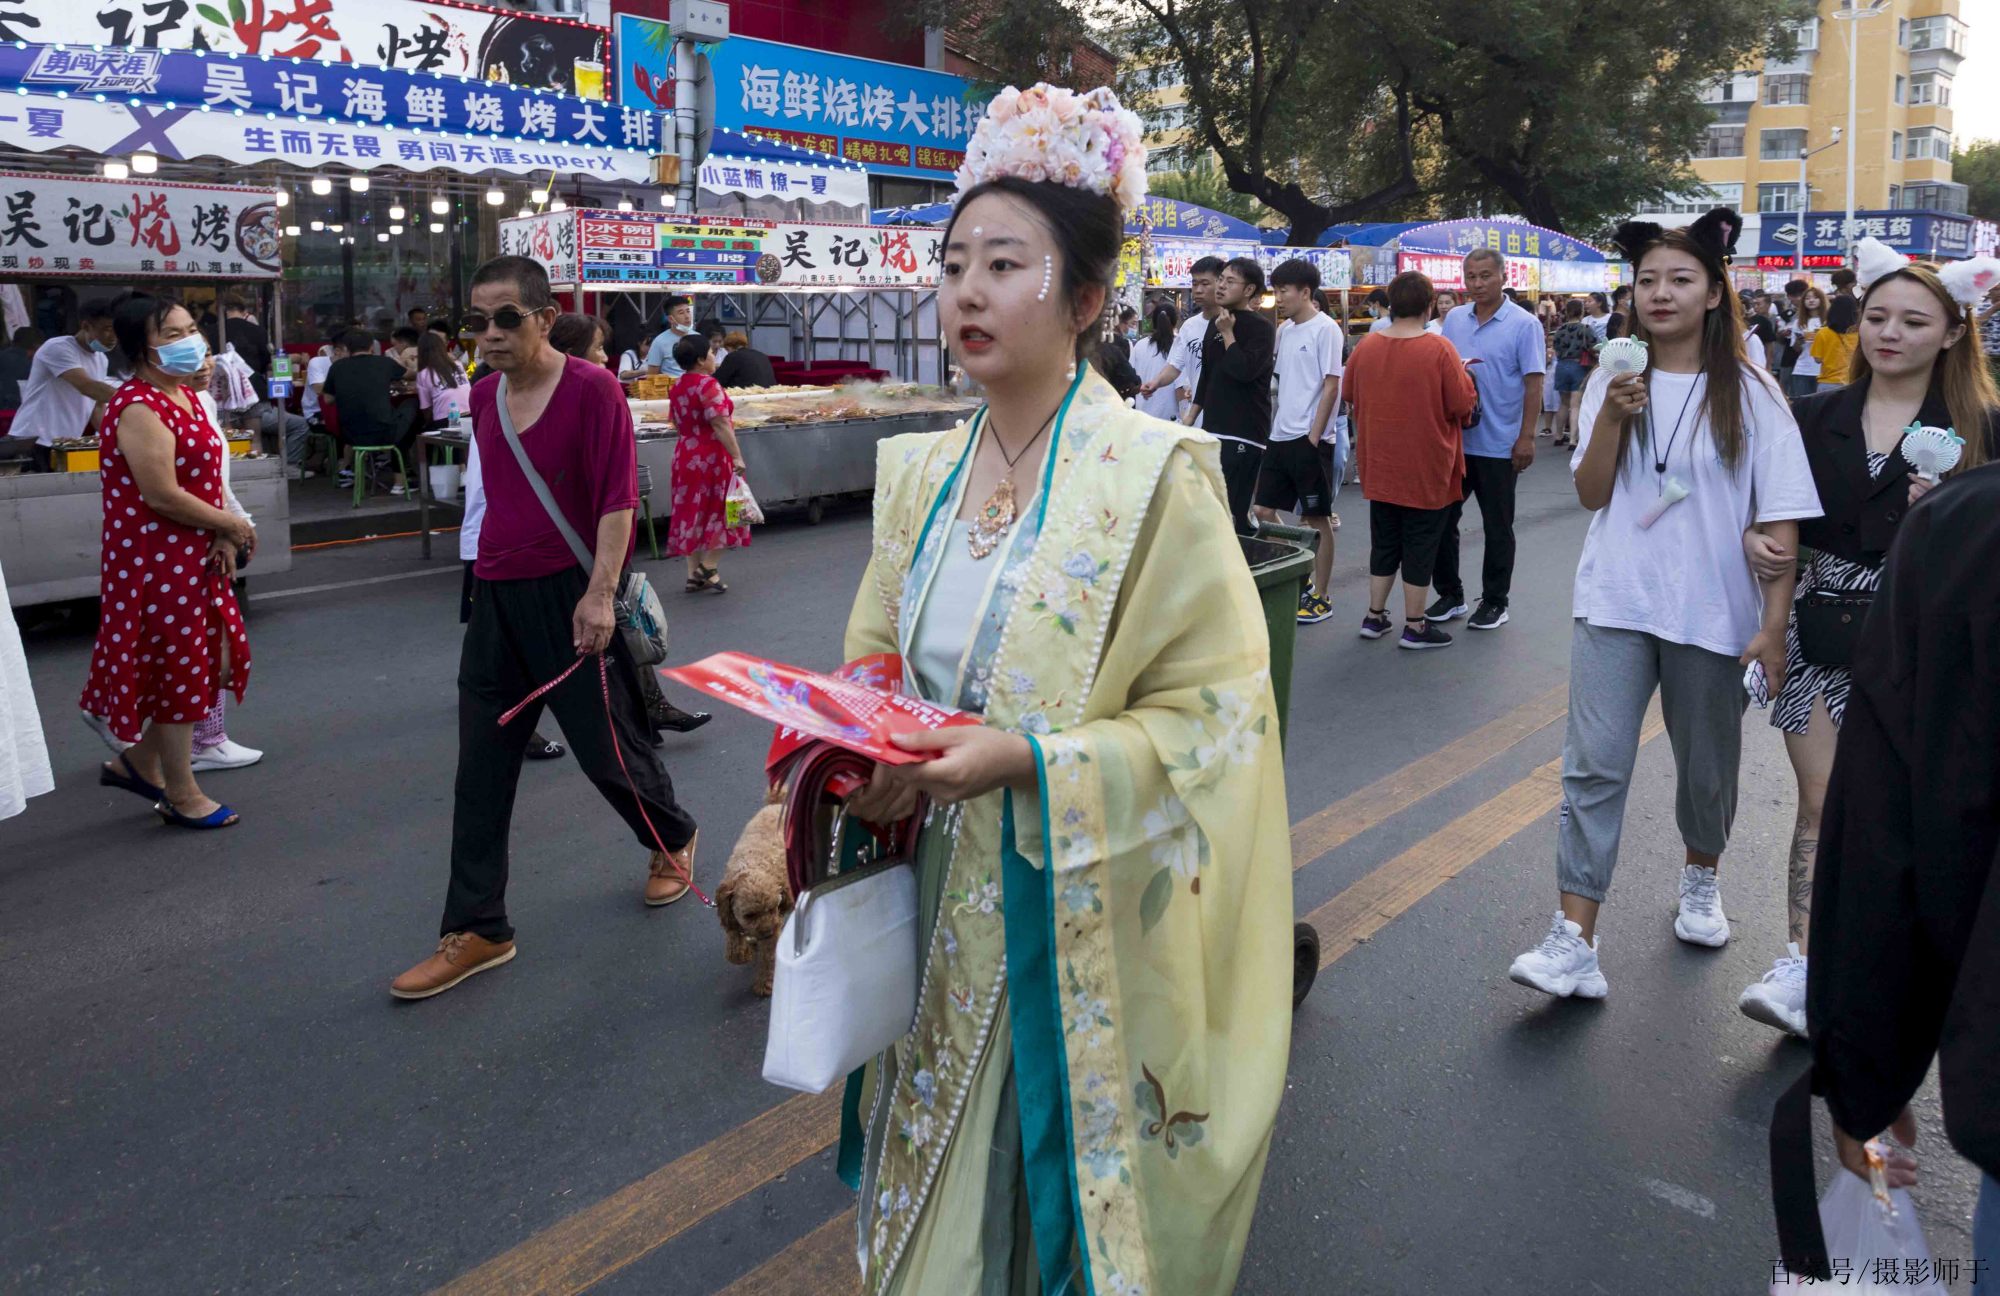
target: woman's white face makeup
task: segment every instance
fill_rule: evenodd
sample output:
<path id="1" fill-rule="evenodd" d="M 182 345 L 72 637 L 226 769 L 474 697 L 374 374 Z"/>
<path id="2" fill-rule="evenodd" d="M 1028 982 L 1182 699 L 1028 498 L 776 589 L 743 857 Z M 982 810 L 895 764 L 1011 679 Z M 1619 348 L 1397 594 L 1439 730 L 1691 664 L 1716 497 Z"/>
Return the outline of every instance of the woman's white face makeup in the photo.
<path id="1" fill-rule="evenodd" d="M 1964 335 L 1964 326 L 1951 327 L 1937 297 L 1921 285 L 1903 277 L 1883 283 L 1868 294 L 1860 325 L 1859 344 L 1873 372 L 1887 376 L 1931 372 L 1940 353 Z"/>
<path id="2" fill-rule="evenodd" d="M 955 359 L 970 377 L 987 387 L 1025 374 L 1067 369 L 1072 362 L 1077 331 L 1061 285 L 1062 262 L 1053 238 L 1038 214 L 1029 205 L 1004 193 L 981 194 L 956 216 L 944 253 L 939 298 L 944 337 Z"/>

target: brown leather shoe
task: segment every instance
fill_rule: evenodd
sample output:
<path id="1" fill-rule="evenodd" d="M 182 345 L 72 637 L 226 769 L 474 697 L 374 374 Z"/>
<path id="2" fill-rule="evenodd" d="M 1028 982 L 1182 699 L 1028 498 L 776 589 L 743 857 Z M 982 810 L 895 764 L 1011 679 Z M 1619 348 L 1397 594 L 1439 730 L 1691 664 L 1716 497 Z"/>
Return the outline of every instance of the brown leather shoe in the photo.
<path id="1" fill-rule="evenodd" d="M 446 991 L 472 975 L 501 965 L 513 959 L 517 951 L 513 941 L 492 942 L 472 932 L 454 932 L 442 937 L 435 953 L 394 980 L 390 991 L 395 998 L 410 1000 L 427 998 Z"/>
<path id="2" fill-rule="evenodd" d="M 655 850 L 651 857 L 644 897 L 646 905 L 656 907 L 672 904 L 688 893 L 693 871 L 695 851 L 699 836 L 698 831 L 681 850 L 669 853 Z"/>

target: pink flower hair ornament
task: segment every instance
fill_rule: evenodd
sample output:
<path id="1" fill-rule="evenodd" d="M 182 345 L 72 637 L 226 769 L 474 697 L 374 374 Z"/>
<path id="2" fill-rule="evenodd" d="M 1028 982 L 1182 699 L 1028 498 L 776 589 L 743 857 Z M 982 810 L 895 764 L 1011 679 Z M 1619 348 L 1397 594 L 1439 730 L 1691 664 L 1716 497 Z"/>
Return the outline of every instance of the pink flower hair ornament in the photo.
<path id="1" fill-rule="evenodd" d="M 1008 176 L 1081 188 L 1113 198 L 1122 218 L 1144 199 L 1146 192 L 1145 148 L 1140 118 L 1122 107 L 1110 88 L 1100 87 L 1083 93 L 1039 83 L 1024 91 L 1009 85 L 991 100 L 967 148 L 965 161 L 956 173 L 957 190 L 961 195 L 980 183 Z"/>

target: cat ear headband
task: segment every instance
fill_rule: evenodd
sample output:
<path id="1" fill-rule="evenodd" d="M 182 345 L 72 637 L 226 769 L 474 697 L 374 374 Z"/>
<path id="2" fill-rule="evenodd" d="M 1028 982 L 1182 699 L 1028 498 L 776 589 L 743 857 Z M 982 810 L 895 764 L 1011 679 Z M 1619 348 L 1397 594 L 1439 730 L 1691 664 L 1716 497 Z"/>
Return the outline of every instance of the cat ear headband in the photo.
<path id="1" fill-rule="evenodd" d="M 1950 298 L 1970 314 L 2000 281 L 2000 261 L 1990 256 L 1975 257 L 1939 266 L 1909 261 L 1904 255 L 1874 237 L 1859 240 L 1854 249 L 1854 265 L 1857 281 L 1864 291 L 1876 281 L 1893 272 L 1920 265 L 1933 273 Z"/>
<path id="2" fill-rule="evenodd" d="M 1731 261 L 1742 226 L 1741 218 L 1734 210 L 1726 207 L 1716 207 L 1685 228 L 1688 236 L 1714 256 L 1718 263 L 1727 266 Z M 1636 265 L 1646 251 L 1665 234 L 1664 227 L 1654 222 L 1629 221 L 1620 225 L 1612 236 L 1613 243 L 1628 261 Z"/>

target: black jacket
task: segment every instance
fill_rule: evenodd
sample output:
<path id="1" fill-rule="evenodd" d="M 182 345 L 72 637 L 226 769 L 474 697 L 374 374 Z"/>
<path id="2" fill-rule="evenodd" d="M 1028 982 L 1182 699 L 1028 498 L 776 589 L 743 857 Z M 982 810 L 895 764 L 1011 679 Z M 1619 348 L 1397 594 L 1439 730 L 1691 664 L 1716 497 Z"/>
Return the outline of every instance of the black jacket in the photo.
<path id="1" fill-rule="evenodd" d="M 776 385 L 774 368 L 770 359 L 765 353 L 746 346 L 729 352 L 718 366 L 714 374 L 716 381 L 725 388 L 750 386 L 765 387 Z"/>
<path id="2" fill-rule="evenodd" d="M 1234 312 L 1235 346 L 1225 347 L 1219 330 L 1211 321 L 1205 335 L 1200 377 L 1195 400 L 1202 408 L 1202 427 L 1208 433 L 1266 445 L 1272 421 L 1272 380 L 1275 362 L 1275 325 L 1251 308 Z"/>
<path id="3" fill-rule="evenodd" d="M 1881 563 L 1907 510 L 1908 475 L 1914 468 L 1899 456 L 1892 458 L 1879 477 L 1869 477 L 1862 413 L 1870 385 L 1866 380 L 1799 399 L 1791 405 L 1801 433 L 1824 515 L 1799 522 L 1800 541 L 1805 545 L 1869 567 Z M 1941 389 L 1934 386 L 1920 409 L 1919 422 L 1933 426 L 1951 426 L 1952 420 Z M 1989 428 L 1957 431 L 1968 439 L 1991 436 Z"/>
<path id="4" fill-rule="evenodd" d="M 1814 880 L 1807 1003 L 1812 1052 L 1811 1089 L 1825 1097 L 1835 1123 L 1856 1138 L 1871 1137 L 1888 1126 L 1918 1088 L 1937 1054 L 1947 1135 L 1958 1150 L 1988 1173 L 2000 1175 L 2000 918 L 2000 572 L 2000 463 L 1946 481 L 1912 508 L 1888 555 L 1880 590 L 1862 631 L 1829 787 Z M 1802 1082 L 1781 1100 L 1772 1130 L 1773 1177 L 1784 1256 L 1806 1258 L 1819 1234 L 1813 1194 L 1809 1113 Z"/>

